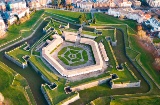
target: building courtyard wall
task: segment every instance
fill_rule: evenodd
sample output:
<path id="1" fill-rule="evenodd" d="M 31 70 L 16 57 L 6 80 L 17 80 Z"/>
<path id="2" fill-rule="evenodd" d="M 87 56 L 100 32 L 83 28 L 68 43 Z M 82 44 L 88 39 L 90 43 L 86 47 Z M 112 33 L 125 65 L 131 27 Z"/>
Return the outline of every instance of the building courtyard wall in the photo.
<path id="1" fill-rule="evenodd" d="M 91 45 L 93 53 L 95 58 L 96 64 L 94 65 L 89 66 L 75 69 L 69 71 L 60 65 L 57 60 L 56 60 L 52 57 L 50 53 L 63 42 L 61 37 L 57 37 L 51 42 L 50 42 L 48 46 L 44 47 L 42 50 L 42 57 L 47 60 L 47 62 L 51 65 L 63 76 L 67 77 L 71 77 L 84 74 L 96 71 L 102 70 L 103 65 L 103 61 L 101 55 L 99 51 L 98 43 L 93 40 L 85 38 L 81 38 L 80 41 L 80 43 L 87 44 Z M 75 42 L 76 40 L 76 38 L 75 33 L 73 33 L 69 32 L 68 34 L 70 35 L 65 35 L 65 39 L 69 41 Z"/>

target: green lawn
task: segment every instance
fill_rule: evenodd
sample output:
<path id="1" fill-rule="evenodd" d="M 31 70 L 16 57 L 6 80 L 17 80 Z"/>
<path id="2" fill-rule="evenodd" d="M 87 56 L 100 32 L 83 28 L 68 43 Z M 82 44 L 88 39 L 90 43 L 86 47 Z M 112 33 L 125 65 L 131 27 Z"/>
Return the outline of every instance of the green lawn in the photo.
<path id="1" fill-rule="evenodd" d="M 56 82 L 58 80 L 58 76 L 53 73 L 53 71 L 48 68 L 39 57 L 35 56 L 31 56 L 31 58 L 29 60 L 40 72 L 41 73 L 52 83 Z"/>
<path id="2" fill-rule="evenodd" d="M 90 105 L 94 105 L 92 104 L 97 105 L 110 105 L 110 97 L 100 97 L 90 102 Z M 118 104 L 117 103 L 117 105 L 118 105 Z"/>
<path id="3" fill-rule="evenodd" d="M 110 43 L 105 40 L 104 41 L 103 39 L 103 43 L 105 47 L 107 55 L 108 55 L 109 59 L 109 64 L 113 66 L 112 68 L 110 67 L 108 67 L 108 70 L 110 70 L 110 74 L 114 74 L 114 73 L 118 75 L 119 79 L 113 81 L 116 82 L 128 82 L 129 81 L 134 82 L 138 80 L 136 79 L 135 78 L 132 74 L 131 72 L 133 71 L 129 71 L 130 68 L 124 64 L 123 63 L 124 71 L 119 71 L 116 69 L 117 63 L 116 65 L 117 60 L 116 62 L 117 57 L 114 58 L 114 51 L 112 54 L 111 50 L 113 50 L 111 46 L 110 47 Z M 103 38 L 104 39 L 104 36 L 99 37 L 102 39 Z M 101 39 L 97 38 L 96 41 L 98 41 Z M 119 48 L 118 51 L 120 51 Z M 121 56 L 120 53 L 119 56 Z"/>
<path id="4" fill-rule="evenodd" d="M 74 12 L 61 10 L 51 9 L 45 9 L 45 12 L 51 13 L 57 18 L 66 20 L 72 22 L 78 22 L 78 17 L 84 13 L 80 12 Z M 91 19 L 91 14 L 90 13 L 86 13 L 87 19 Z"/>
<path id="5" fill-rule="evenodd" d="M 61 80 L 58 82 L 55 83 L 59 86 L 53 90 L 50 89 L 47 85 L 43 85 L 42 87 L 45 91 L 49 97 L 50 101 L 51 99 L 52 105 L 53 105 L 57 104 L 62 101 L 73 95 L 75 93 L 67 94 L 65 93 L 64 89 L 65 85 L 65 81 L 63 80 Z"/>
<path id="6" fill-rule="evenodd" d="M 111 38 L 113 42 L 116 41 L 116 37 L 115 32 L 117 32 L 113 29 L 99 29 L 97 30 L 102 32 L 102 36 L 109 37 Z"/>
<path id="7" fill-rule="evenodd" d="M 63 48 L 58 52 L 58 57 L 64 64 L 72 66 L 76 66 L 84 64 L 88 61 L 88 55 L 86 51 L 79 47 L 68 46 Z M 68 50 L 67 52 L 67 48 L 71 48 Z M 69 61 L 72 61 L 72 63 L 69 63 Z M 82 51 L 82 53 L 78 52 L 81 51 Z M 82 58 L 84 61 L 81 61 Z M 64 55 L 64 57 L 61 56 Z"/>
<path id="8" fill-rule="evenodd" d="M 19 105 L 28 105 L 33 104 L 31 105 L 36 105 L 35 100 L 34 102 L 34 98 L 29 87 L 27 82 L 22 76 L 18 74 L 10 68 L 1 62 L 0 63 L 0 79 L 1 77 L 0 82 L 0 93 L 1 91 L 4 96 L 6 100 L 7 99 L 8 104 Z M 27 88 L 28 86 L 28 90 L 26 93 L 25 88 L 26 86 Z M 28 95 L 29 94 L 31 95 Z"/>
<path id="9" fill-rule="evenodd" d="M 99 13 L 95 13 L 94 15 L 97 21 L 96 23 L 101 24 L 126 24 L 135 30 L 136 30 L 136 22 L 133 20 L 119 20 L 119 19 L 112 16 L 106 15 L 108 14 Z"/>
<path id="10" fill-rule="evenodd" d="M 143 97 L 131 98 L 123 98 L 112 100 L 110 103 L 110 105 L 160 105 L 160 99 L 159 101 L 160 97 L 149 97 L 145 96 L 147 97 Z"/>
<path id="11" fill-rule="evenodd" d="M 119 79 L 114 80 L 115 85 L 117 83 L 119 83 L 124 82 L 122 83 L 129 82 L 138 82 L 138 80 L 136 76 L 134 76 L 134 72 L 133 74 L 132 70 L 130 70 L 127 64 L 124 64 L 123 66 L 124 70 L 122 71 L 113 70 L 109 73 L 113 73 L 114 75 L 114 73 L 118 75 Z"/>
<path id="12" fill-rule="evenodd" d="M 14 49 L 13 48 L 13 52 L 12 50 L 8 52 L 6 52 L 9 56 L 14 58 L 16 60 L 21 63 L 21 64 L 26 62 L 22 57 L 26 55 L 30 55 L 30 51 L 27 51 L 22 48 L 25 48 L 27 45 L 28 44 L 24 44 L 20 46 Z M 17 54 L 17 52 L 18 52 L 18 53 Z"/>
<path id="13" fill-rule="evenodd" d="M 105 29 L 102 29 L 102 35 L 105 36 L 111 36 L 111 37 L 114 41 L 114 29 L 107 29 L 109 30 Z"/>
<path id="14" fill-rule="evenodd" d="M 132 49 L 128 48 L 126 48 L 126 52 L 129 57 L 133 60 L 135 60 L 136 57 L 139 53 Z"/>
<path id="15" fill-rule="evenodd" d="M 153 43 L 160 43 L 160 38 L 154 38 L 153 41 Z"/>
<path id="16" fill-rule="evenodd" d="M 86 35 L 97 36 L 94 32 L 94 30 L 92 27 L 93 30 L 86 30 L 85 27 L 82 31 L 82 35 Z M 65 31 L 73 32 L 77 33 L 78 29 L 74 28 L 75 29 L 71 28 L 68 28 L 70 29 L 65 29 Z"/>
<path id="17" fill-rule="evenodd" d="M 160 86 L 160 73 L 154 69 L 153 65 L 154 59 L 152 55 L 140 47 L 140 46 L 137 42 L 135 37 L 134 36 L 130 36 L 130 40 L 129 40 L 131 44 L 131 46 L 130 44 L 131 48 L 139 52 L 140 54 L 140 56 L 136 58 L 137 60 L 137 61 L 141 62 L 142 66 L 145 68 L 146 72 L 147 72 L 151 75 L 155 82 L 157 82 Z"/>

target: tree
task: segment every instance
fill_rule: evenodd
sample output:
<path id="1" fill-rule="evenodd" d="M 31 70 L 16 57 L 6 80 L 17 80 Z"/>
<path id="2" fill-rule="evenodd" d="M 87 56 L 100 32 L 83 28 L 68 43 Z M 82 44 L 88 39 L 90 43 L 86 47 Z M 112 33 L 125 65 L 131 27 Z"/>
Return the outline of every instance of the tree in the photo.
<path id="1" fill-rule="evenodd" d="M 53 40 L 53 36 L 51 34 L 49 37 L 50 40 Z"/>
<path id="2" fill-rule="evenodd" d="M 65 0 L 61 0 L 61 5 L 65 6 L 64 5 L 66 4 Z"/>
<path id="3" fill-rule="evenodd" d="M 52 0 L 52 4 L 54 7 L 55 3 L 56 0 Z"/>
<path id="4" fill-rule="evenodd" d="M 57 6 L 59 7 L 61 3 L 61 0 L 57 0 Z"/>
<path id="5" fill-rule="evenodd" d="M 14 15 L 16 18 L 17 19 L 16 24 L 19 25 L 21 23 L 19 18 L 18 15 Z"/>
<path id="6" fill-rule="evenodd" d="M 67 11 L 69 8 L 68 4 L 66 7 Z"/>
<path id="7" fill-rule="evenodd" d="M 75 7 L 71 5 L 70 8 L 71 10 Z"/>
<path id="8" fill-rule="evenodd" d="M 60 9 L 64 7 L 63 6 L 61 3 L 59 6 Z"/>
<path id="9" fill-rule="evenodd" d="M 87 22 L 85 23 L 88 24 L 88 22 L 86 18 L 86 14 L 83 14 L 79 16 L 79 23 L 82 24 L 83 22 Z"/>
<path id="10" fill-rule="evenodd" d="M 142 39 L 146 38 L 146 32 L 142 30 L 139 30 L 138 33 L 137 33 L 141 40 Z"/>
<path id="11" fill-rule="evenodd" d="M 71 4 L 69 4 L 67 5 L 70 10 L 74 8 Z"/>
<path id="12" fill-rule="evenodd" d="M 137 29 L 138 31 L 142 30 L 142 26 L 141 25 L 137 25 Z"/>
<path id="13" fill-rule="evenodd" d="M 83 20 L 80 16 L 79 18 L 79 23 L 82 24 L 83 22 Z"/>
<path id="14" fill-rule="evenodd" d="M 10 26 L 11 25 L 10 21 L 7 20 L 7 25 Z"/>
<path id="15" fill-rule="evenodd" d="M 26 12 L 25 14 L 25 18 L 26 16 L 28 20 L 30 17 L 29 13 Z"/>
<path id="16" fill-rule="evenodd" d="M 85 21 L 86 20 L 86 16 L 85 12 L 82 16 L 83 20 Z"/>
<path id="17" fill-rule="evenodd" d="M 124 15 L 120 15 L 119 19 L 120 17 L 120 19 L 124 19 Z"/>
<path id="18" fill-rule="evenodd" d="M 96 20 L 97 19 L 93 18 L 92 23 L 95 24 L 96 24 Z"/>

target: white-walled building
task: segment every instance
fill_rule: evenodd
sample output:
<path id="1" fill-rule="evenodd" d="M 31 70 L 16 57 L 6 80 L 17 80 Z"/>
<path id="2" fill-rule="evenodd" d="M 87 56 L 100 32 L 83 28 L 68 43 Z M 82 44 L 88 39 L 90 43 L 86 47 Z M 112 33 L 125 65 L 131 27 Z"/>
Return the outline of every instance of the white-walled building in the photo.
<path id="1" fill-rule="evenodd" d="M 29 5 L 30 8 L 38 8 L 47 6 L 47 5 L 52 3 L 52 0 L 26 0 L 28 5 Z"/>
<path id="2" fill-rule="evenodd" d="M 9 15 L 7 21 L 8 19 L 9 24 L 11 25 L 18 19 L 14 16 L 16 15 L 20 18 L 23 18 L 21 17 L 25 16 L 26 13 L 29 13 L 29 8 L 25 8 L 25 9 L 16 10 L 12 11 L 8 11 L 7 14 Z"/>
<path id="3" fill-rule="evenodd" d="M 154 31 L 152 32 L 156 31 L 160 31 L 160 20 L 159 20 L 156 18 L 152 17 L 149 21 L 151 26 L 154 28 L 150 31 Z"/>
<path id="4" fill-rule="evenodd" d="M 93 3 L 89 2 L 77 2 L 76 4 L 78 8 L 86 9 L 87 10 L 91 10 L 93 5 Z"/>
<path id="5" fill-rule="evenodd" d="M 91 39 L 83 38 L 81 38 L 80 43 L 85 44 L 86 44 L 90 45 L 93 51 L 94 56 L 96 63 L 96 64 L 88 66 L 83 67 L 70 70 L 67 69 L 60 64 L 59 63 L 51 54 L 51 50 L 52 51 L 56 48 L 61 44 L 63 43 L 63 39 L 60 37 L 56 35 L 53 36 L 54 38 L 46 47 L 42 48 L 42 57 L 51 65 L 63 76 L 67 77 L 71 77 L 84 74 L 91 73 L 89 72 L 101 71 L 103 67 L 103 61 L 99 50 L 98 43 Z M 77 38 L 76 33 L 70 32 L 64 32 L 66 33 L 65 38 L 66 42 L 67 41 L 75 42 Z"/>
<path id="6" fill-rule="evenodd" d="M 143 11 L 139 10 L 134 10 L 131 8 L 125 8 L 111 9 L 111 7 L 108 11 L 108 15 L 111 15 L 115 17 L 120 17 L 120 16 L 128 18 L 126 19 L 131 19 L 137 21 L 138 23 L 142 23 L 142 22 L 147 20 L 151 18 L 152 17 L 148 14 L 145 14 Z"/>
<path id="7" fill-rule="evenodd" d="M 14 1 L 8 2 L 8 7 L 9 5 L 10 10 L 14 10 L 25 9 L 26 7 L 26 2 L 21 0 L 18 0 Z"/>
<path id="8" fill-rule="evenodd" d="M 29 8 L 25 8 L 27 9 L 24 9 L 16 11 L 15 15 L 16 13 L 20 19 L 21 18 L 24 16 L 25 16 L 26 13 L 29 14 Z"/>
<path id="9" fill-rule="evenodd" d="M 109 59 L 106 52 L 104 45 L 101 43 L 99 43 L 99 47 L 104 60 L 105 61 L 109 61 Z"/>
<path id="10" fill-rule="evenodd" d="M 6 26 L 5 25 L 4 21 L 0 15 L 0 37 L 4 35 L 5 33 Z"/>
<path id="11" fill-rule="evenodd" d="M 119 7 L 131 7 L 132 4 L 133 3 L 127 0 L 114 0 L 115 4 Z"/>
<path id="12" fill-rule="evenodd" d="M 6 9 L 5 3 L 2 1 L 0 3 L 0 11 L 5 11 Z"/>
<path id="13" fill-rule="evenodd" d="M 146 0 L 147 3 L 152 7 L 160 7 L 160 0 Z"/>
<path id="14" fill-rule="evenodd" d="M 136 0 L 129 0 L 133 3 L 131 4 L 136 7 L 140 7 L 141 6 L 141 2 Z"/>
<path id="15" fill-rule="evenodd" d="M 17 20 L 15 16 L 14 17 L 13 15 L 8 18 L 8 23 L 11 25 Z"/>

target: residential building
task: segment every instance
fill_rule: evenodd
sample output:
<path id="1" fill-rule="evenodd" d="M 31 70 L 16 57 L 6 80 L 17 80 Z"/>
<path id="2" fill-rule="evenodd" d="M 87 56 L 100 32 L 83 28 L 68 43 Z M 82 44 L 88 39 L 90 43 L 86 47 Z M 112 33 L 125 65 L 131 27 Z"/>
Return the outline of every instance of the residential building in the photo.
<path id="1" fill-rule="evenodd" d="M 141 2 L 136 0 L 129 0 L 131 1 L 133 6 L 136 7 L 140 7 L 141 6 Z"/>
<path id="2" fill-rule="evenodd" d="M 29 14 L 29 8 L 25 8 L 27 9 L 16 10 L 18 11 L 12 11 L 15 16 L 16 14 L 19 18 L 23 18 L 21 17 L 25 16 L 26 13 Z"/>
<path id="3" fill-rule="evenodd" d="M 115 4 L 119 7 L 131 7 L 132 4 L 133 3 L 127 0 L 114 0 Z"/>
<path id="4" fill-rule="evenodd" d="M 160 20 L 158 18 L 154 17 L 153 17 L 149 20 L 149 24 L 154 28 L 150 31 L 154 32 L 155 31 L 160 31 Z"/>
<path id="5" fill-rule="evenodd" d="M 0 4 L 0 11 L 5 11 L 6 9 L 5 2 L 1 1 Z"/>
<path id="6" fill-rule="evenodd" d="M 48 2 L 48 0 L 39 0 L 41 6 L 46 6 Z"/>
<path id="7" fill-rule="evenodd" d="M 30 8 L 38 8 L 47 6 L 47 5 L 52 3 L 52 0 L 26 0 L 27 4 Z"/>
<path id="8" fill-rule="evenodd" d="M 27 0 L 27 5 L 31 8 L 39 8 L 40 6 L 40 5 L 39 1 L 35 0 Z"/>
<path id="9" fill-rule="evenodd" d="M 146 0 L 147 3 L 152 7 L 160 7 L 160 0 Z"/>
<path id="10" fill-rule="evenodd" d="M 114 3 L 113 0 L 111 0 L 108 2 L 108 6 L 112 8 L 112 7 L 116 7 L 115 1 Z"/>
<path id="11" fill-rule="evenodd" d="M 10 1 L 7 3 L 7 7 L 9 11 L 22 9 L 26 8 L 26 2 L 22 0 L 17 0 L 15 1 Z"/>
<path id="12" fill-rule="evenodd" d="M 106 2 L 95 2 L 94 4 L 93 2 L 93 7 L 96 8 L 104 8 L 108 7 L 108 3 Z"/>
<path id="13" fill-rule="evenodd" d="M 129 19 L 135 20 L 139 23 L 143 23 L 142 22 L 150 19 L 151 17 L 151 15 L 143 12 L 144 11 L 138 10 L 134 10 L 131 8 L 125 8 L 111 9 L 111 7 L 108 11 L 108 15 L 111 15 L 115 17 L 123 17 Z"/>
<path id="14" fill-rule="evenodd" d="M 92 9 L 93 3 L 89 2 L 77 2 L 77 7 L 80 8 L 87 10 L 91 10 Z"/>
<path id="15" fill-rule="evenodd" d="M 4 19 L 8 21 L 8 24 L 12 25 L 16 20 L 16 18 L 13 13 L 12 11 L 8 11 L 3 13 L 2 14 L 4 18 Z"/>
<path id="16" fill-rule="evenodd" d="M 66 5 L 73 3 L 72 2 L 72 0 L 64 0 L 66 1 Z"/>
<path id="17" fill-rule="evenodd" d="M 6 26 L 5 25 L 4 21 L 0 15 L 0 37 L 4 35 L 5 33 Z"/>

